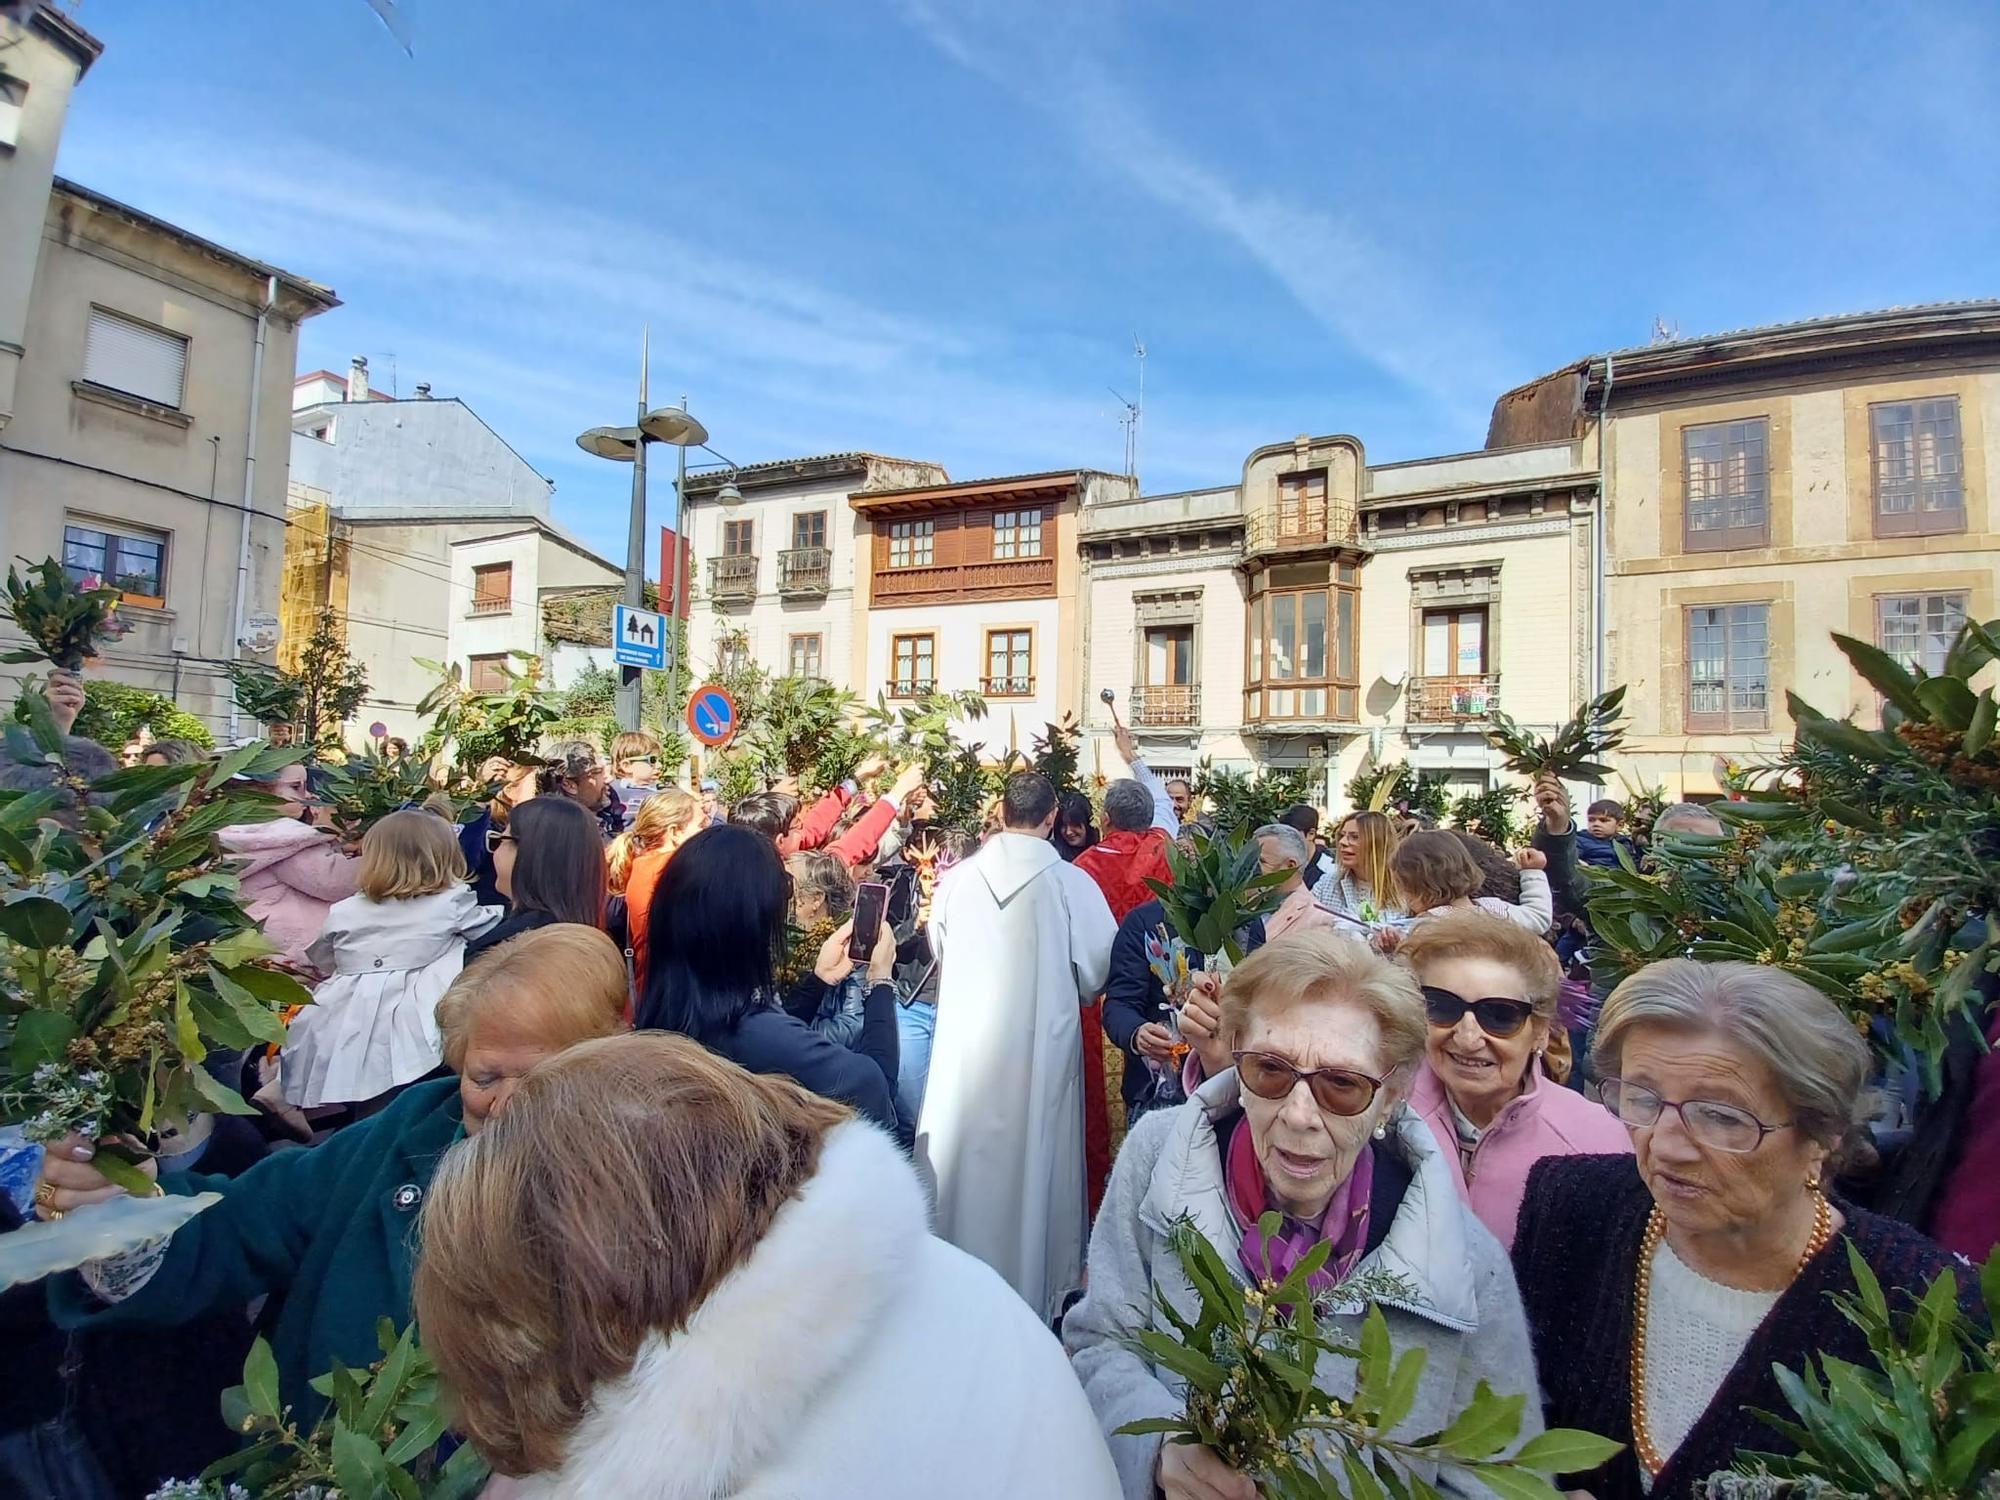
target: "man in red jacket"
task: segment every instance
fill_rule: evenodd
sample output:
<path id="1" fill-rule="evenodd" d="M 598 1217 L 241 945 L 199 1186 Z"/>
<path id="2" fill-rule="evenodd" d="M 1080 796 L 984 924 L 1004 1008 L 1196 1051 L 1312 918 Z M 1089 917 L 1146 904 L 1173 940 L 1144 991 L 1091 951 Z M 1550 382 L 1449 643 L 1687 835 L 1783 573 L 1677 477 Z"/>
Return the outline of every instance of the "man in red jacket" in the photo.
<path id="1" fill-rule="evenodd" d="M 1103 892 L 1117 921 L 1155 896 L 1146 879 L 1172 880 L 1165 853 L 1167 843 L 1178 834 L 1178 821 L 1165 787 L 1145 764 L 1129 729 L 1121 725 L 1116 732 L 1116 745 L 1132 771 L 1131 777 L 1114 782 L 1106 791 L 1103 810 L 1107 831 L 1099 843 L 1078 855 L 1073 863 L 1090 875 Z"/>

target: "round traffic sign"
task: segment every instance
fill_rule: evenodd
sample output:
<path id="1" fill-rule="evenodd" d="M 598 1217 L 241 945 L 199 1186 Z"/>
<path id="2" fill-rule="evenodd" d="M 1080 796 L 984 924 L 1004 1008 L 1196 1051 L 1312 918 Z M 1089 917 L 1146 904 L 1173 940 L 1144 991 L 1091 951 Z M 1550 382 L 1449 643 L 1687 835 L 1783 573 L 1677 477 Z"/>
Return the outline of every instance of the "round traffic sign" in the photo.
<path id="1" fill-rule="evenodd" d="M 727 743 L 737 728 L 736 707 L 728 692 L 719 685 L 709 684 L 695 689 L 690 696 L 686 713 L 686 721 L 691 734 L 704 746 L 717 747 Z"/>

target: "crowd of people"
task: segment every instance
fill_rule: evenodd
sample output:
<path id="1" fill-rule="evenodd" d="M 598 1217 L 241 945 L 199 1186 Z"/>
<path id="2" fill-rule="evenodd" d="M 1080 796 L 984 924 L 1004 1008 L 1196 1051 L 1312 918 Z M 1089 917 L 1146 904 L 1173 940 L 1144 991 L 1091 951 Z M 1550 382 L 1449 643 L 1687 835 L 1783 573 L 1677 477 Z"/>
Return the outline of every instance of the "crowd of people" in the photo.
<path id="1" fill-rule="evenodd" d="M 1026 771 L 1009 777 L 981 839 L 936 825 L 920 769 L 873 761 L 809 804 L 781 784 L 722 807 L 713 782 L 670 786 L 650 736 L 551 744 L 537 765 L 487 764 L 485 806 L 406 808 L 343 843 L 299 765 L 267 778 L 280 817 L 222 831 L 247 910 L 315 993 L 279 1049 L 212 1055 L 208 1065 L 259 1105 L 257 1117 L 204 1120 L 146 1165 L 165 1191 L 220 1195 L 173 1235 L 0 1298 L 16 1361 L 0 1413 L 0 1491 L 137 1497 L 229 1448 L 214 1409 L 254 1330 L 270 1337 L 283 1402 L 308 1419 L 325 1402 L 314 1378 L 375 1359 L 377 1321 L 415 1322 L 446 1384 L 455 1431 L 493 1464 L 495 1496 L 1049 1496 L 1249 1500 L 1257 1485 L 1206 1448 L 1118 1430 L 1181 1410 L 1185 1385 L 1139 1345 L 1199 1308 L 1170 1236 L 1190 1224 L 1243 1280 L 1278 1278 L 1324 1243 L 1326 1316 L 1359 1328 L 1336 1283 L 1368 1267 L 1400 1278 L 1382 1305 L 1393 1349 L 1427 1354 L 1396 1434 L 1448 1428 L 1482 1386 L 1523 1400 L 1522 1432 L 1583 1427 L 1624 1445 L 1603 1468 L 1561 1481 L 1595 1500 L 1682 1497 L 1744 1449 L 1788 1449 L 1753 1413 L 1785 1409 L 1773 1366 L 1872 1355 L 1829 1295 L 1853 1289 L 1850 1248 L 1894 1291 L 1919 1290 L 1955 1257 L 1842 1189 L 1842 1174 L 1866 1155 L 1871 1053 L 1831 1000 L 1780 970 L 1674 959 L 1593 988 L 1584 867 L 1645 859 L 1616 802 L 1590 804 L 1580 828 L 1561 784 L 1537 782 L 1530 843 L 1511 852 L 1395 812 L 1354 811 L 1330 827 L 1304 805 L 1252 830 L 1272 909 L 1231 936 L 1241 959 L 1189 950 L 1163 972 L 1172 845 L 1214 834 L 1186 782 L 1162 781 L 1121 729 L 1126 772 L 1094 800 Z M 92 1164 L 100 1143 L 75 1136 L 47 1147 L 25 1216 L 54 1220 L 120 1193 Z M 1652 836 L 1718 829 L 1712 812 L 1688 803 L 1661 814 Z M 1339 1398 L 1355 1394 L 1354 1364 L 1328 1354 L 1312 1378 Z M 164 740 L 135 749 L 165 765 L 200 753 Z"/>

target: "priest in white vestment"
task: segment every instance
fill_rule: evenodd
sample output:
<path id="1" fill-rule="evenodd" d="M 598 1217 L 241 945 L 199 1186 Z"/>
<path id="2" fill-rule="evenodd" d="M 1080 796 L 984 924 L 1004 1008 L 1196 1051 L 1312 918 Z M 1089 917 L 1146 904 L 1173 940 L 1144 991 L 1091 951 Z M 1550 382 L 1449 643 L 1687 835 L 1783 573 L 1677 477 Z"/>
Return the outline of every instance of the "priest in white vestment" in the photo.
<path id="1" fill-rule="evenodd" d="M 934 901 L 929 933 L 941 966 L 933 1050 L 916 1140 L 916 1162 L 935 1190 L 935 1233 L 996 1269 L 1045 1320 L 1055 1317 L 1068 1293 L 1080 1286 L 1088 1227 L 1085 1194 L 1080 1006 L 1102 990 L 1117 926 L 1095 881 L 1060 858 L 1049 838 L 1056 814 L 1056 794 L 1045 777 L 1028 771 L 1009 778 L 1003 800 L 1004 828 L 942 879 Z"/>

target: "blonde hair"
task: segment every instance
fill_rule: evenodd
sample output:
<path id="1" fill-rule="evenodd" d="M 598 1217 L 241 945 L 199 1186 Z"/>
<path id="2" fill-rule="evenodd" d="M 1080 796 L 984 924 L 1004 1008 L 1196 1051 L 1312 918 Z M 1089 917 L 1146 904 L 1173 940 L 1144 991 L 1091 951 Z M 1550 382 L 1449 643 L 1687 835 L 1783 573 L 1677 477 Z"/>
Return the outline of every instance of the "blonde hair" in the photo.
<path id="1" fill-rule="evenodd" d="M 1340 828 L 1355 827 L 1360 841 L 1355 875 L 1369 887 L 1378 906 L 1394 900 L 1395 884 L 1390 862 L 1399 843 L 1396 823 L 1385 814 L 1375 810 L 1362 810 L 1350 813 Z"/>
<path id="2" fill-rule="evenodd" d="M 376 901 L 409 899 L 443 891 L 466 880 L 468 871 L 454 825 L 427 811 L 403 810 L 386 815 L 367 830 L 362 842 L 357 884 L 358 893 Z"/>
<path id="3" fill-rule="evenodd" d="M 1409 834 L 1397 846 L 1391 860 L 1391 871 L 1399 905 L 1413 917 L 1477 894 L 1484 882 L 1484 872 L 1450 831 L 1426 830 Z"/>
<path id="4" fill-rule="evenodd" d="M 455 1073 L 461 1069 L 471 1033 L 482 1015 L 501 1015 L 510 1026 L 548 1038 L 551 1051 L 625 1030 L 630 993 L 623 957 L 611 939 L 600 930 L 572 923 L 558 923 L 525 932 L 487 951 L 461 972 L 438 1002 L 435 1014 L 442 1040 L 442 1059 Z"/>
<path id="5" fill-rule="evenodd" d="M 1422 982 L 1424 969 L 1429 963 L 1462 959 L 1484 959 L 1511 969 L 1520 979 L 1535 1020 L 1552 1023 L 1556 1015 L 1562 979 L 1560 962 L 1546 941 L 1517 924 L 1477 909 L 1455 911 L 1415 924 L 1399 946 L 1396 957 Z"/>
<path id="6" fill-rule="evenodd" d="M 641 803 L 631 828 L 614 839 L 607 850 L 608 889 L 613 893 L 624 893 L 630 877 L 633 863 L 639 855 L 659 846 L 670 834 L 685 828 L 700 815 L 700 804 L 693 795 L 677 787 L 667 787 L 654 792 Z"/>
<path id="7" fill-rule="evenodd" d="M 1381 1030 L 1385 1075 L 1412 1067 L 1423 1054 L 1427 1032 L 1424 1004 L 1414 977 L 1358 942 L 1335 933 L 1311 932 L 1289 935 L 1282 942 L 1265 944 L 1228 975 L 1221 998 L 1221 1034 L 1232 1048 L 1239 1046 L 1256 1014 L 1268 1015 L 1300 1006 L 1340 1000 L 1357 1001 L 1374 1015 Z"/>
<path id="8" fill-rule="evenodd" d="M 434 1175 L 423 1212 L 412 1300 L 425 1344 L 454 1398 L 456 1424 L 501 1473 L 526 1475 L 556 1468 L 598 1390 L 629 1375 L 646 1339 L 669 1338 L 684 1327 L 719 1283 L 749 1258 L 781 1210 L 815 1174 L 825 1136 L 849 1111 L 778 1076 L 753 1076 L 683 1036 L 651 1032 L 587 1042 L 543 1063 L 523 1078 L 504 1112 L 447 1154 Z"/>

